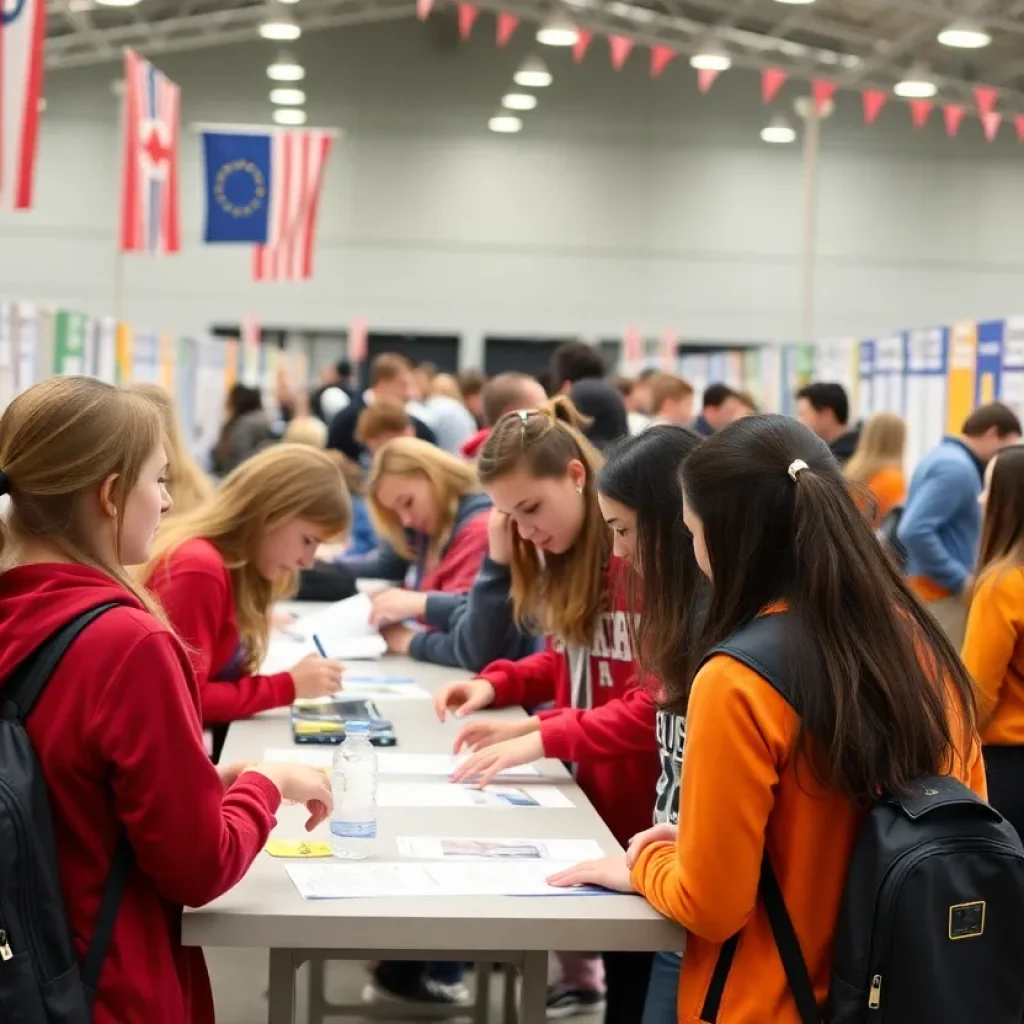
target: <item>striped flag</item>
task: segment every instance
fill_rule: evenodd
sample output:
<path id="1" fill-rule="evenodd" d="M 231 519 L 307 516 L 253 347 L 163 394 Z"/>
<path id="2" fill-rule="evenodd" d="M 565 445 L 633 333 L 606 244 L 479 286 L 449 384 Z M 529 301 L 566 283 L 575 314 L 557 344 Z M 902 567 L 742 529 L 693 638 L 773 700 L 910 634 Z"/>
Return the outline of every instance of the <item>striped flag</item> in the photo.
<path id="1" fill-rule="evenodd" d="M 180 249 L 180 219 L 178 158 L 179 154 L 180 94 L 179 87 L 132 50 L 125 50 L 124 139 L 120 251 L 159 254 L 177 253 Z"/>
<path id="2" fill-rule="evenodd" d="M 319 201 L 324 172 L 334 133 L 312 129 L 307 130 L 274 132 L 271 142 L 272 186 L 270 194 L 266 243 L 255 248 L 253 256 L 253 276 L 256 281 L 303 280 L 313 277 L 313 258 Z"/>
<path id="3" fill-rule="evenodd" d="M 42 90 L 43 52 L 45 29 L 45 0 L 0 0 L 0 210 L 23 210 L 31 208 Z"/>

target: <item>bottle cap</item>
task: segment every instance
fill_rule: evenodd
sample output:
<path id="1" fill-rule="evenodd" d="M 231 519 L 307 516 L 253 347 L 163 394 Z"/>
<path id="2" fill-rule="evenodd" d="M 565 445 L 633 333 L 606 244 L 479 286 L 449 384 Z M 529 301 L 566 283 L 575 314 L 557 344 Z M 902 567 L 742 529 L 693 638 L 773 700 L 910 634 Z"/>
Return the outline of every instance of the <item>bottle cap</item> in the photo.
<path id="1" fill-rule="evenodd" d="M 346 733 L 353 734 L 369 734 L 370 730 L 370 723 L 364 720 L 352 720 L 344 723 Z"/>

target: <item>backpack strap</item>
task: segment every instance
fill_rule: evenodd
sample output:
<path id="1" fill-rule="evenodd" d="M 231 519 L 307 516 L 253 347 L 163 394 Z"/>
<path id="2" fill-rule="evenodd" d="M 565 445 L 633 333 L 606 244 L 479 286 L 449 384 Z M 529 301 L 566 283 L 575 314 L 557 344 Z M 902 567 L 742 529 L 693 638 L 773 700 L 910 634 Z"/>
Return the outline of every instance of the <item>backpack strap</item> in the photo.
<path id="1" fill-rule="evenodd" d="M 766 680 L 787 702 L 793 705 L 788 679 L 783 636 L 787 625 L 788 613 L 780 612 L 759 616 L 743 626 L 732 635 L 712 649 L 704 658 L 702 665 L 716 655 L 726 655 L 739 661 Z"/>
<path id="2" fill-rule="evenodd" d="M 122 827 L 118 840 L 91 938 L 81 970 L 81 980 L 85 989 L 87 1006 L 91 1018 L 93 1005 L 103 965 L 108 951 L 125 885 L 134 865 L 134 852 L 125 830 Z"/>

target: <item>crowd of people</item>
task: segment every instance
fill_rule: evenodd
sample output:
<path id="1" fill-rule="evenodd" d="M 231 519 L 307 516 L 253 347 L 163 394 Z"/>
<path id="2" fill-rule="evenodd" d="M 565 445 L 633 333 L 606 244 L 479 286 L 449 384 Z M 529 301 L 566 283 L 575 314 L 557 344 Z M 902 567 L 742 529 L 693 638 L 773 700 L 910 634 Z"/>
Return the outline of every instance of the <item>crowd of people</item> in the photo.
<path id="1" fill-rule="evenodd" d="M 219 764 L 225 732 L 235 720 L 344 687 L 340 664 L 312 654 L 285 672 L 261 674 L 279 599 L 292 595 L 347 597 L 361 578 L 387 581 L 372 597 L 373 617 L 392 652 L 473 673 L 436 694 L 435 713 L 461 720 L 455 750 L 470 753 L 456 777 L 483 786 L 498 773 L 546 756 L 563 760 L 627 854 L 580 866 L 555 884 L 593 883 L 638 894 L 688 930 L 686 953 L 559 953 L 548 999 L 551 1020 L 598 1012 L 608 1024 L 664 1024 L 717 1018 L 723 1024 L 801 1021 L 758 890 L 769 852 L 818 1003 L 825 1003 L 845 877 L 867 808 L 878 793 L 902 794 L 923 775 L 955 777 L 1024 829 L 1024 455 L 1018 418 L 1000 403 L 981 406 L 904 477 L 905 423 L 885 412 L 854 425 L 842 386 L 820 381 L 798 392 L 796 418 L 759 414 L 753 397 L 716 382 L 699 396 L 680 375 L 647 370 L 632 380 L 610 374 L 596 348 L 573 342 L 556 350 L 545 382 L 521 373 L 447 375 L 393 353 L 376 358 L 360 391 L 346 362 L 327 368 L 311 394 L 282 387 L 276 411 L 241 384 L 231 391 L 223 430 L 204 472 L 183 443 L 170 398 L 152 385 L 118 389 L 89 378 L 51 378 L 20 394 L 0 416 L 0 490 L 11 502 L 0 527 L 0 679 L 6 684 L 43 639 L 80 612 L 110 603 L 63 657 L 26 725 L 49 792 L 61 892 L 76 948 L 84 957 L 117 845 L 125 834 L 135 857 L 96 994 L 95 1021 L 213 1022 L 213 1004 L 201 952 L 180 946 L 178 916 L 234 886 L 265 844 L 283 799 L 307 804 L 311 829 L 326 817 L 332 797 L 323 774 L 296 764 Z M 371 968 L 365 999 L 452 1005 L 469 1000 L 461 964 L 385 962 Z M 777 616 L 777 641 L 793 665 L 793 702 L 718 646 L 757 619 Z M 476 713 L 509 704 L 531 713 L 513 722 Z"/>

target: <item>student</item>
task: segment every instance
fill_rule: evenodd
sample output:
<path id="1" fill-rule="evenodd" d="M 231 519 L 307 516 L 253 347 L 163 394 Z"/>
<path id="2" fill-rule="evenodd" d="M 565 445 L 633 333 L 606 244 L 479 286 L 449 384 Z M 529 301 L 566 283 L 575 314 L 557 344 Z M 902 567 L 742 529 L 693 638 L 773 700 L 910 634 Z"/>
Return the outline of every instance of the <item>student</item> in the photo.
<path id="1" fill-rule="evenodd" d="M 607 451 L 629 435 L 628 419 L 624 402 L 618 389 L 603 379 L 587 378 L 573 384 L 569 391 L 570 400 L 584 419 L 583 434 L 599 451 Z"/>
<path id="2" fill-rule="evenodd" d="M 416 433 L 412 419 L 402 404 L 382 397 L 359 413 L 355 430 L 355 439 L 371 457 L 389 442 L 400 437 L 414 437 Z"/>
<path id="3" fill-rule="evenodd" d="M 158 409 L 164 429 L 168 459 L 168 467 L 166 488 L 172 502 L 171 514 L 179 515 L 190 512 L 211 498 L 214 492 L 213 483 L 200 468 L 186 446 L 173 400 L 166 390 L 156 384 L 147 382 L 129 384 L 127 389 L 148 398 Z"/>
<path id="4" fill-rule="evenodd" d="M 146 583 L 166 612 L 170 624 L 192 655 L 201 698 L 203 724 L 212 728 L 273 708 L 288 705 L 297 697 L 329 696 L 340 688 L 341 665 L 311 653 L 291 670 L 270 675 L 258 674 L 269 643 L 269 616 L 275 602 L 289 595 L 296 586 L 299 570 L 313 568 L 317 546 L 349 528 L 351 504 L 338 467 L 327 454 L 304 445 L 280 444 L 249 459 L 224 481 L 213 500 L 188 516 L 177 517 L 162 527 L 145 574 Z"/>
<path id="5" fill-rule="evenodd" d="M 986 466 L 985 489 L 980 500 L 985 510 L 978 574 L 979 581 L 971 602 L 962 657 L 980 692 L 980 728 L 987 774 L 990 803 L 1024 836 L 1024 458 L 1024 456 L 1024 446 L 1005 447 Z"/>
<path id="6" fill-rule="evenodd" d="M 458 718 L 486 707 L 519 704 L 534 708 L 554 700 L 555 708 L 530 721 L 491 731 L 489 743 L 508 740 L 482 752 L 473 766 L 492 766 L 511 754 L 528 759 L 543 755 L 577 763 L 577 781 L 621 843 L 649 824 L 659 770 L 654 707 L 650 693 L 635 682 L 626 563 L 612 554 L 612 539 L 597 499 L 597 476 L 602 459 L 578 430 L 579 420 L 569 400 L 559 397 L 546 409 L 511 413 L 499 421 L 480 454 L 478 471 L 498 510 L 508 515 L 513 525 L 511 591 L 517 622 L 533 625 L 549 637 L 545 650 L 520 661 L 496 661 L 472 681 L 449 684 L 436 695 L 435 704 L 441 718 L 451 709 Z M 608 1020 L 636 1024 L 649 972 L 647 964 L 628 957 L 610 957 L 607 962 Z M 557 989 L 552 992 L 552 1012 L 594 1010 L 602 995 L 592 987 L 573 994 Z M 476 731 L 459 736 L 459 744 L 485 742 Z M 498 723 L 485 723 L 489 731 Z"/>
<path id="7" fill-rule="evenodd" d="M 693 595 L 699 579 L 690 537 L 677 517 L 665 514 L 667 509 L 682 508 L 678 470 L 699 441 L 688 429 L 658 424 L 622 444 L 611 455 L 598 476 L 599 502 L 603 516 L 613 534 L 613 555 L 628 564 L 627 587 L 630 608 L 643 610 L 643 614 L 627 617 L 632 652 L 651 688 L 634 691 L 642 729 L 650 725 L 650 713 L 645 704 L 659 697 L 657 679 L 684 671 Z M 675 1024 L 681 953 L 656 954 L 647 987 L 644 973 L 651 958 L 643 954 L 612 954 L 612 982 L 609 1018 L 640 1022 L 644 988 L 648 988 L 642 1024 Z M 456 742 L 476 751 L 466 770 L 485 772 L 487 776 L 544 757 L 540 718 L 534 716 L 523 723 L 484 722 L 467 725 Z M 661 757 L 661 774 L 654 797 L 654 822 L 676 824 L 684 731 L 684 718 L 658 709 L 655 728 Z M 632 991 L 615 992 L 616 959 L 632 970 Z M 591 721 L 612 708 L 615 700 L 598 710 L 577 712 L 581 727 L 589 730 Z M 611 735 L 604 756 L 628 756 L 632 750 L 617 751 Z M 670 591 L 661 584 L 665 577 L 680 581 L 678 591 Z M 564 1006 L 572 996 L 572 992 L 554 998 Z"/>
<path id="8" fill-rule="evenodd" d="M 352 366 L 349 360 L 343 359 L 323 367 L 320 373 L 320 384 L 311 394 L 309 402 L 309 412 L 326 426 L 351 402 L 349 391 L 352 380 Z"/>
<path id="9" fill-rule="evenodd" d="M 651 380 L 651 397 L 652 423 L 665 423 L 679 426 L 691 424 L 693 417 L 693 387 L 684 379 L 678 375 L 666 373 L 658 373 Z"/>
<path id="10" fill-rule="evenodd" d="M 373 615 L 393 651 L 444 664 L 459 664 L 454 655 L 453 614 L 461 606 L 463 595 L 471 589 L 488 549 L 488 515 L 491 504 L 470 464 L 416 438 L 401 438 L 386 445 L 375 458 L 368 485 L 368 505 L 382 546 L 376 555 L 345 562 L 360 577 L 405 582 L 408 586 L 390 588 L 373 595 Z M 422 618 L 428 630 L 412 630 L 403 623 Z"/>
<path id="11" fill-rule="evenodd" d="M 595 883 L 644 895 L 653 906 L 688 929 L 678 1000 L 679 1020 L 699 1020 L 725 940 L 739 934 L 715 1016 L 719 1024 L 801 1024 L 758 891 L 763 853 L 768 850 L 820 1005 L 825 999 L 840 903 L 859 826 L 879 790 L 902 794 L 922 775 L 952 773 L 984 797 L 984 770 L 976 740 L 973 684 L 945 635 L 913 595 L 874 537 L 826 445 L 795 421 L 778 415 L 744 418 L 701 444 L 682 465 L 683 518 L 692 535 L 696 560 L 711 582 L 708 606 L 685 672 L 664 678 L 668 709 L 687 713 L 676 843 L 636 840 L 631 871 L 621 856 L 578 866 L 555 878 L 556 884 Z M 755 618 L 788 609 L 783 632 L 792 689 L 803 718 L 760 675 L 727 655 L 717 655 L 698 667 L 712 649 Z"/>
<path id="12" fill-rule="evenodd" d="M 755 411 L 754 403 L 748 397 L 740 395 L 724 383 L 715 383 L 706 388 L 702 398 L 702 411 L 694 424 L 694 429 L 699 436 L 706 437 L 711 436 L 727 426 L 737 418 Z"/>
<path id="13" fill-rule="evenodd" d="M 214 1005 L 201 949 L 180 945 L 182 906 L 202 906 L 236 885 L 265 846 L 282 798 L 308 804 L 312 829 L 330 810 L 330 789 L 323 774 L 291 764 L 214 767 L 204 749 L 199 721 L 199 694 L 187 655 L 146 592 L 132 580 L 124 566 L 145 562 L 168 498 L 163 486 L 167 464 L 160 413 L 147 399 L 89 378 L 61 376 L 41 382 L 15 398 L 0 417 L 0 490 L 10 495 L 10 512 L 0 523 L 4 571 L 0 577 L 0 693 L 16 667 L 47 637 L 80 613 L 110 601 L 118 604 L 84 629 L 58 665 L 25 724 L 48 791 L 61 893 L 77 955 L 84 957 L 119 836 L 125 832 L 135 856 L 101 972 L 92 1019 L 98 1024 L 145 1020 L 150 1024 L 214 1024 Z"/>
<path id="14" fill-rule="evenodd" d="M 858 431 L 849 429 L 849 401 L 845 389 L 839 383 L 815 382 L 797 392 L 797 419 L 824 440 L 841 466 L 846 464 L 854 454 L 858 439 Z"/>
<path id="15" fill-rule="evenodd" d="M 324 448 L 326 444 L 327 428 L 324 422 L 317 417 L 310 415 L 299 415 L 288 421 L 281 439 L 284 443 L 299 444 L 305 444 L 315 448 Z"/>
<path id="16" fill-rule="evenodd" d="M 459 372 L 457 377 L 462 399 L 467 408 L 477 421 L 478 427 L 484 425 L 483 404 L 482 393 L 488 378 L 484 373 L 477 369 L 472 369 Z"/>
<path id="17" fill-rule="evenodd" d="M 914 589 L 938 619 L 956 647 L 962 645 L 967 612 L 965 598 L 970 592 L 981 532 L 981 511 L 977 500 L 981 494 L 985 464 L 1003 447 L 1020 442 L 1021 424 L 1015 414 L 1005 405 L 993 402 L 974 411 L 964 423 L 960 437 L 947 437 L 921 461 L 914 472 L 897 537 L 907 553 L 907 572 Z"/>
<path id="18" fill-rule="evenodd" d="M 388 399 L 403 406 L 407 405 L 415 398 L 415 387 L 411 365 L 405 357 L 394 353 L 384 353 L 374 360 L 370 368 L 370 388 L 360 394 L 353 395 L 349 404 L 336 415 L 329 425 L 327 447 L 340 451 L 353 462 L 360 463 L 365 450 L 355 437 L 356 424 L 362 411 L 379 399 Z M 435 442 L 435 436 L 426 423 L 412 415 L 412 425 L 416 436 L 426 441 Z"/>
<path id="19" fill-rule="evenodd" d="M 547 395 L 540 383 L 535 378 L 525 374 L 511 372 L 497 375 L 484 385 L 482 393 L 482 405 L 483 427 L 463 444 L 461 454 L 467 458 L 475 460 L 495 423 L 505 414 L 520 409 L 538 408 L 547 401 Z"/>
<path id="20" fill-rule="evenodd" d="M 648 367 L 641 371 L 633 383 L 626 402 L 630 435 L 638 435 L 651 424 L 651 387 L 653 380 L 659 371 L 654 368 Z"/>
<path id="21" fill-rule="evenodd" d="M 871 497 L 870 521 L 876 528 L 893 508 L 902 503 L 906 494 L 906 480 L 903 470 L 906 434 L 906 424 L 902 418 L 892 413 L 883 412 L 871 416 L 863 426 L 854 454 L 843 470 L 844 476 L 852 483 L 866 489 Z"/>
<path id="22" fill-rule="evenodd" d="M 437 446 L 456 456 L 465 442 L 475 434 L 478 428 L 475 419 L 463 403 L 456 378 L 449 374 L 436 374 L 431 383 L 431 392 L 423 399 L 424 418 L 435 434 Z"/>
<path id="23" fill-rule="evenodd" d="M 237 382 L 232 388 L 227 398 L 226 417 L 220 435 L 212 454 L 212 471 L 219 476 L 226 475 L 261 448 L 273 442 L 275 438 L 267 415 L 262 406 L 262 397 L 258 389 Z"/>
<path id="24" fill-rule="evenodd" d="M 552 393 L 567 393 L 573 384 L 585 379 L 603 379 L 607 371 L 604 359 L 598 347 L 580 341 L 569 341 L 557 347 L 550 360 L 550 388 Z"/>

